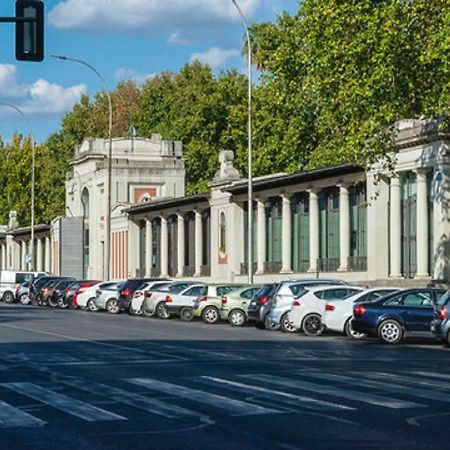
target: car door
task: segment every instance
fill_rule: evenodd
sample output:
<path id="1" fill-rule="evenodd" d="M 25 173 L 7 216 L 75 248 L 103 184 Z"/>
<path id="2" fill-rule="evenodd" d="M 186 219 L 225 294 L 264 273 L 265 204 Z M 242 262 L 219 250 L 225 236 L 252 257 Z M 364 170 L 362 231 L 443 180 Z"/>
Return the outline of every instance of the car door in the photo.
<path id="1" fill-rule="evenodd" d="M 433 301 L 434 301 L 432 292 L 428 290 L 420 290 L 412 292 L 406 293 L 403 295 L 401 305 L 398 306 L 406 330 L 412 332 L 429 332 L 430 328 L 430 324 L 434 316 L 434 312 Z"/>

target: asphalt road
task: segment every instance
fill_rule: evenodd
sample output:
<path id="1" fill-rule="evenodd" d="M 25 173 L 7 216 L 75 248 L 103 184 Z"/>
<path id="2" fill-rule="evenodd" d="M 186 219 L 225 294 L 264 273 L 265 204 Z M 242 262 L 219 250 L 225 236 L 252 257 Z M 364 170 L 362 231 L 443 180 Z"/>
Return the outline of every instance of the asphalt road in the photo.
<path id="1" fill-rule="evenodd" d="M 232 328 L 225 324 L 210 326 L 197 322 L 191 323 L 83 312 L 0 305 L 0 407 L 1 449 L 237 449 L 409 449 L 450 449 L 449 421 L 450 417 L 450 351 L 431 341 L 412 342 L 391 348 L 372 341 L 357 342 L 338 336 L 311 338 L 246 328 Z"/>

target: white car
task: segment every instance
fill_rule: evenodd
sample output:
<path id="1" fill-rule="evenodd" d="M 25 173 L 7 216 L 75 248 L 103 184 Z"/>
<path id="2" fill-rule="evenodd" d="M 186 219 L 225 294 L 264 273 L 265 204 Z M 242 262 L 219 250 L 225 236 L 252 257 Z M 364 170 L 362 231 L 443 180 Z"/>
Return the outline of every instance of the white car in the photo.
<path id="1" fill-rule="evenodd" d="M 119 297 L 121 288 L 125 280 L 118 281 L 107 283 L 102 284 L 102 288 L 97 290 L 96 293 L 95 305 L 97 309 L 96 310 L 92 301 L 89 305 L 92 311 L 99 310 L 105 310 L 111 313 L 120 313 L 120 308 L 118 302 Z"/>
<path id="2" fill-rule="evenodd" d="M 298 330 L 303 331 L 306 335 L 317 336 L 323 332 L 322 316 L 325 310 L 327 300 L 337 300 L 346 298 L 359 292 L 363 291 L 363 288 L 355 286 L 336 285 L 338 286 L 307 287 L 292 304 L 292 308 L 288 315 L 290 324 Z"/>
<path id="3" fill-rule="evenodd" d="M 165 309 L 168 315 L 163 318 L 169 318 L 175 315 L 180 317 L 184 321 L 190 321 L 194 319 L 193 311 L 194 303 L 200 295 L 205 295 L 207 288 L 206 284 L 196 284 L 188 287 L 179 293 L 175 294 L 169 293 L 165 299 Z"/>
<path id="4" fill-rule="evenodd" d="M 384 296 L 399 290 L 398 288 L 372 288 L 338 301 L 331 300 L 327 301 L 322 318 L 322 322 L 325 328 L 334 331 L 344 333 L 348 336 L 358 339 L 364 337 L 364 334 L 353 331 L 351 325 L 351 320 L 353 316 L 353 308 L 355 303 L 371 302 L 379 299 Z"/>
<path id="5" fill-rule="evenodd" d="M 145 283 L 145 285 L 138 290 L 136 290 L 133 296 L 130 306 L 129 313 L 132 315 L 140 315 L 142 312 L 142 306 L 145 298 L 150 298 L 152 294 L 150 291 L 164 288 L 169 287 L 172 282 L 170 281 L 152 281 Z"/>
<path id="6" fill-rule="evenodd" d="M 98 309 L 96 303 L 96 294 L 97 290 L 101 290 L 111 284 L 113 282 L 99 282 L 87 288 L 81 292 L 74 296 L 74 302 L 78 308 L 83 309 L 88 309 L 92 311 L 97 311 Z"/>

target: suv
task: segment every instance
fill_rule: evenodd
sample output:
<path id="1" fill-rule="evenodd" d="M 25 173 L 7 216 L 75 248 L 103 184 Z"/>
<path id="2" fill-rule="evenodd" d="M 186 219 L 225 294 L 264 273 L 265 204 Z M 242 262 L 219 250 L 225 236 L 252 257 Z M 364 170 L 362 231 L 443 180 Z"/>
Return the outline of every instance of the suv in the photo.
<path id="1" fill-rule="evenodd" d="M 431 324 L 431 331 L 443 342 L 450 348 L 450 291 L 440 297 L 437 303 L 435 310 L 435 317 Z"/>
<path id="2" fill-rule="evenodd" d="M 158 278 L 130 278 L 123 283 L 121 290 L 119 294 L 118 303 L 121 311 L 128 311 L 135 291 L 139 289 L 147 282 L 161 280 Z"/>
<path id="3" fill-rule="evenodd" d="M 219 310 L 222 305 L 221 300 L 223 295 L 224 295 L 243 286 L 240 284 L 235 284 L 230 283 L 226 284 L 220 284 L 216 285 L 212 284 L 208 285 L 196 300 L 194 303 L 193 313 L 194 317 L 201 317 L 204 322 L 210 324 L 216 324 L 220 319 L 220 315 Z"/>

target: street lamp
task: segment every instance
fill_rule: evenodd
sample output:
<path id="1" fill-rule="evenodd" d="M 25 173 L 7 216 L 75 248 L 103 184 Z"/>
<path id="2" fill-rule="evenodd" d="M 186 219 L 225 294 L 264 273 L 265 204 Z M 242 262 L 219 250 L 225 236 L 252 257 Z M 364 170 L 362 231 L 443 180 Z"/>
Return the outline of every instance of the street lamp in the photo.
<path id="1" fill-rule="evenodd" d="M 248 56 L 247 54 L 248 62 L 248 227 L 247 231 L 248 249 L 248 284 L 253 284 L 253 250 L 252 241 L 253 219 L 253 185 L 252 162 L 252 54 L 250 34 L 248 24 L 246 18 L 236 0 L 232 0 L 240 15 L 246 33 Z"/>
<path id="2" fill-rule="evenodd" d="M 94 72 L 103 84 L 103 88 L 107 96 L 109 109 L 109 115 L 108 134 L 109 140 L 108 163 L 108 175 L 107 198 L 106 236 L 105 243 L 105 260 L 104 279 L 110 279 L 110 258 L 111 240 L 111 207 L 112 199 L 111 201 L 112 193 L 112 124 L 113 116 L 111 96 L 106 82 L 98 70 L 90 64 L 83 60 L 60 55 L 51 55 L 53 58 L 65 61 L 72 61 L 84 65 Z"/>
<path id="3" fill-rule="evenodd" d="M 25 113 L 21 109 L 14 105 L 8 103 L 0 102 L 0 106 L 7 107 L 14 110 L 20 114 L 24 119 L 28 125 L 29 131 L 31 137 L 32 155 L 32 162 L 31 173 L 32 177 L 31 182 L 31 236 L 30 257 L 31 260 L 28 265 L 30 271 L 34 271 L 34 238 L 35 216 L 35 142 L 33 130 L 31 123 Z"/>

